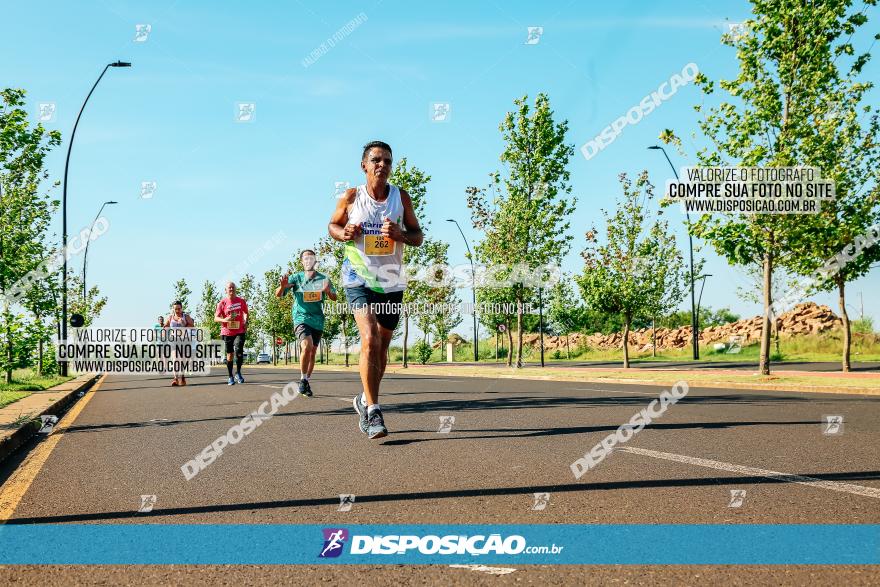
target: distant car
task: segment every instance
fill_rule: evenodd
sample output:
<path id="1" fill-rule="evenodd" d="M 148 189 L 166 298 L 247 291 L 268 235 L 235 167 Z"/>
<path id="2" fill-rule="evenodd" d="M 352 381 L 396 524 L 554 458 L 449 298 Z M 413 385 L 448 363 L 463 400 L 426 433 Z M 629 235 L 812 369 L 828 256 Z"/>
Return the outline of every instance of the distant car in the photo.
<path id="1" fill-rule="evenodd" d="M 259 364 L 263 363 L 270 364 L 271 362 L 271 358 L 269 354 L 265 353 L 260 353 L 257 358 L 257 359 L 256 363 Z"/>

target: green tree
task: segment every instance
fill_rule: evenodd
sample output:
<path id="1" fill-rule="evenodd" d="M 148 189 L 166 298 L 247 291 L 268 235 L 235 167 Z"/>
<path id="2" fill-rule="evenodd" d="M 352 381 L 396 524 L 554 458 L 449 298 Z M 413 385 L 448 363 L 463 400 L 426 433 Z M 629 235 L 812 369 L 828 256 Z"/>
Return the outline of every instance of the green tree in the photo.
<path id="1" fill-rule="evenodd" d="M 293 340 L 292 307 L 292 295 L 287 295 L 281 298 L 275 297 L 275 292 L 280 282 L 281 276 L 288 272 L 277 266 L 264 273 L 264 280 L 257 297 L 262 310 L 262 314 L 258 321 L 259 329 L 269 337 L 273 351 L 273 363 L 277 363 L 277 352 L 276 337 L 280 337 L 284 340 Z"/>
<path id="2" fill-rule="evenodd" d="M 489 331 L 495 333 L 497 351 L 499 335 L 507 339 L 506 363 L 508 367 L 512 366 L 513 326 L 516 322 L 516 314 L 515 307 L 516 301 L 513 288 L 485 287 L 477 287 L 477 304 L 484 308 L 497 308 L 501 311 L 494 312 L 485 310 L 479 314 L 479 320 Z M 510 312 L 502 310 L 507 308 L 511 308 Z"/>
<path id="3" fill-rule="evenodd" d="M 566 343 L 567 358 L 571 359 L 570 334 L 581 330 L 587 325 L 587 309 L 581 301 L 581 297 L 576 293 L 571 280 L 567 275 L 554 285 L 551 291 L 547 316 L 552 329 L 565 337 Z"/>
<path id="4" fill-rule="evenodd" d="M 199 303 L 196 310 L 196 315 L 194 321 L 197 327 L 209 330 L 211 340 L 220 340 L 221 324 L 214 321 L 216 307 L 222 297 L 220 292 L 212 281 L 206 280 L 203 285 Z"/>
<path id="5" fill-rule="evenodd" d="M 590 307 L 601 312 L 619 314 L 623 322 L 623 367 L 629 368 L 628 346 L 630 329 L 635 319 L 650 319 L 660 303 L 658 299 L 664 289 L 677 287 L 675 282 L 683 280 L 681 257 L 666 222 L 656 218 L 652 224 L 647 222 L 647 203 L 653 199 L 653 187 L 644 170 L 633 183 L 624 173 L 619 175 L 624 197 L 619 201 L 614 216 L 603 210 L 606 226 L 605 244 L 600 244 L 595 227 L 586 233 L 587 247 L 582 253 L 585 263 L 582 275 L 576 279 L 584 297 Z"/>
<path id="6" fill-rule="evenodd" d="M 721 80 L 717 86 L 731 98 L 709 108 L 695 107 L 704 116 L 698 125 L 711 144 L 698 152 L 699 164 L 707 166 L 733 165 L 774 167 L 815 164 L 841 184 L 844 199 L 865 172 L 856 169 L 849 177 L 843 167 L 852 162 L 845 154 L 860 146 L 869 135 L 876 136 L 876 122 L 867 134 L 848 134 L 854 127 L 831 120 L 828 101 L 838 101 L 845 119 L 863 95 L 863 88 L 853 83 L 849 74 L 858 74 L 870 56 L 863 54 L 850 60 L 849 73 L 840 77 L 838 58 L 853 56 L 852 35 L 866 20 L 863 10 L 851 9 L 852 0 L 829 0 L 819 3 L 802 0 L 751 0 L 754 19 L 746 20 L 744 34 L 723 36 L 723 43 L 736 49 L 740 72 L 734 80 Z M 761 266 L 764 314 L 760 350 L 760 374 L 769 375 L 773 270 L 778 266 L 806 270 L 815 263 L 813 253 L 817 238 L 843 242 L 864 219 L 865 207 L 858 206 L 836 210 L 854 222 L 844 221 L 838 229 L 831 226 L 839 215 L 822 202 L 820 217 L 806 220 L 788 215 L 703 215 L 696 223 L 692 232 L 707 241 L 732 264 Z M 701 73 L 695 79 L 706 95 L 713 94 L 716 85 Z M 865 0 L 864 7 L 876 5 L 876 0 Z M 869 154 L 863 163 L 877 160 Z M 853 266 L 853 276 L 863 268 Z M 843 284 L 850 277 L 844 273 Z"/>
<path id="7" fill-rule="evenodd" d="M 30 128 L 25 107 L 25 90 L 8 88 L 0 91 L 0 327 L 3 357 L 0 362 L 7 383 L 12 382 L 12 369 L 22 361 L 21 354 L 27 345 L 20 337 L 28 337 L 30 332 L 22 314 L 12 308 L 21 304 L 31 282 L 25 278 L 41 267 L 48 256 L 46 241 L 52 214 L 59 204 L 42 191 L 43 182 L 49 178 L 44 166 L 46 155 L 62 140 L 58 131 L 48 131 L 40 124 Z M 50 270 L 38 276 L 37 280 L 45 279 Z"/>
<path id="8" fill-rule="evenodd" d="M 32 316 L 34 326 L 39 336 L 37 347 L 36 368 L 38 376 L 50 372 L 53 365 L 57 367 L 53 356 L 47 362 L 46 351 L 47 346 L 51 349 L 51 342 L 54 334 L 60 335 L 61 308 L 59 303 L 60 297 L 61 279 L 57 272 L 46 274 L 43 278 L 33 281 L 21 300 L 21 304 Z M 47 244 L 46 248 L 52 255 L 55 251 L 53 247 Z"/>
<path id="9" fill-rule="evenodd" d="M 248 273 L 240 278 L 237 288 L 237 295 L 246 301 L 248 305 L 248 319 L 249 325 L 245 337 L 245 348 L 253 348 L 259 338 L 260 333 L 259 324 L 259 320 L 263 313 L 262 302 L 260 296 L 256 295 L 258 284 L 256 284 L 254 276 Z"/>
<path id="10" fill-rule="evenodd" d="M 389 178 L 389 182 L 404 190 L 410 195 L 415 215 L 419 218 L 422 229 L 426 234 L 430 226 L 430 220 L 424 214 L 426 203 L 427 185 L 432 177 L 414 165 L 410 166 L 405 156 L 398 161 Z M 403 262 L 405 267 L 422 267 L 426 261 L 430 261 L 430 255 L 428 251 L 436 248 L 433 240 L 426 236 L 421 247 L 404 247 Z M 426 283 L 416 280 L 410 280 L 404 293 L 403 300 L 404 304 L 411 304 L 426 300 L 429 295 L 430 288 Z M 397 329 L 402 329 L 402 343 L 403 367 L 408 368 L 409 314 L 405 306 Z"/>
<path id="11" fill-rule="evenodd" d="M 507 113 L 499 128 L 506 146 L 500 158 L 505 167 L 505 173 L 492 173 L 493 197 L 489 197 L 486 190 L 471 187 L 467 189 L 474 227 L 485 231 L 485 238 L 476 246 L 478 259 L 486 263 L 513 265 L 523 263 L 536 275 L 539 283 L 543 280 L 547 265 L 556 262 L 569 250 L 571 237 L 567 232 L 570 226 L 567 219 L 575 207 L 576 199 L 572 197 L 567 166 L 575 147 L 566 143 L 567 121 L 555 123 L 548 96 L 539 92 L 534 103 L 534 109 L 530 108 L 527 96 L 515 100 L 516 110 Z M 531 292 L 522 280 L 512 286 L 517 309 L 517 367 L 522 367 L 523 308 Z M 503 196 L 496 195 L 495 188 L 502 188 Z"/>
<path id="12" fill-rule="evenodd" d="M 169 308 L 173 303 L 175 301 L 180 301 L 184 312 L 189 312 L 190 310 L 188 300 L 190 294 L 192 293 L 184 278 L 181 278 L 173 284 L 174 293 L 173 298 L 169 303 Z"/>
<path id="13" fill-rule="evenodd" d="M 71 314 L 81 314 L 84 319 L 83 328 L 89 328 L 100 315 L 107 302 L 107 296 L 101 296 L 99 288 L 95 285 L 89 287 L 85 295 L 83 295 L 83 286 L 81 277 L 77 275 L 71 275 L 68 279 L 68 298 L 69 310 Z"/>
<path id="14" fill-rule="evenodd" d="M 812 103 L 797 103 L 798 110 L 805 110 L 803 129 L 792 149 L 801 163 L 821 169 L 824 177 L 835 181 L 836 200 L 824 202 L 819 213 L 805 218 L 797 225 L 801 229 L 799 254 L 792 257 L 788 267 L 799 276 L 811 276 L 829 260 L 842 251 L 851 250 L 853 244 L 865 237 L 869 227 L 880 221 L 880 143 L 880 110 L 865 102 L 875 83 L 860 80 L 863 68 L 870 58 L 870 53 L 855 54 L 852 37 L 867 21 L 866 8 L 877 4 L 873 0 L 853 9 L 851 1 L 837 0 L 824 2 L 817 6 L 803 5 L 791 16 L 803 19 L 797 26 L 797 36 L 811 47 L 808 72 L 813 76 Z M 813 289 L 819 291 L 836 291 L 843 325 L 842 371 L 850 371 L 851 326 L 846 306 L 846 284 L 866 274 L 880 257 L 880 245 L 866 249 L 837 270 L 830 279 L 815 280 Z"/>
<path id="15" fill-rule="evenodd" d="M 319 239 L 315 249 L 319 259 L 318 270 L 327 275 L 336 288 L 337 292 L 337 302 L 330 302 L 335 310 L 331 311 L 325 302 L 325 330 L 329 329 L 334 334 L 333 338 L 341 337 L 345 356 L 345 367 L 349 366 L 349 347 L 359 340 L 359 332 L 353 316 L 348 310 L 346 292 L 342 286 L 341 269 L 344 256 L 344 243 L 336 241 L 328 236 Z M 406 255 L 409 249 L 407 246 L 404 253 Z"/>

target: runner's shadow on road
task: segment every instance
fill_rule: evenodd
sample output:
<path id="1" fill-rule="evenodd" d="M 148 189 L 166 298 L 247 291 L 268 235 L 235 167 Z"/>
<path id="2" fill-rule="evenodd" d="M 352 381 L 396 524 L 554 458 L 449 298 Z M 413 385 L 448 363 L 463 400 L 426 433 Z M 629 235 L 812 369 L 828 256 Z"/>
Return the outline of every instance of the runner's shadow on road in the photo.
<path id="1" fill-rule="evenodd" d="M 624 406 L 645 406 L 653 399 L 650 395 L 636 396 L 568 396 L 564 397 L 532 396 L 512 396 L 492 398 L 433 400 L 405 403 L 397 403 L 388 406 L 387 411 L 406 414 L 438 412 L 454 412 L 503 410 L 561 408 L 565 409 L 595 407 Z M 688 396 L 678 401 L 678 405 L 761 405 L 803 403 L 812 401 L 811 398 L 749 394 L 724 394 L 720 395 Z M 823 398 L 823 401 L 853 401 L 853 397 L 839 398 Z M 859 397 L 855 401 L 875 401 L 880 402 L 880 398 L 871 398 Z"/>
<path id="2" fill-rule="evenodd" d="M 589 483 L 573 483 L 541 486 L 480 488 L 392 493 L 357 496 L 357 504 L 466 498 L 474 497 L 524 495 L 532 496 L 536 492 L 558 493 L 679 487 L 715 487 L 751 485 L 778 484 L 803 481 L 803 477 L 832 481 L 880 480 L 880 470 L 836 473 L 805 473 L 782 475 L 772 478 L 757 476 L 737 476 L 616 481 Z M 11 518 L 5 524 L 30 524 L 67 523 L 175 516 L 194 514 L 215 514 L 225 512 L 265 510 L 282 508 L 339 506 L 339 496 L 335 495 L 327 497 L 197 506 L 161 509 L 157 508 L 148 513 L 141 513 L 134 510 Z"/>
<path id="3" fill-rule="evenodd" d="M 441 434 L 429 430 L 395 431 L 395 434 L 411 433 L 422 434 L 435 433 L 429 438 L 396 439 L 384 441 L 382 445 L 401 446 L 424 442 L 439 441 L 508 438 L 528 438 L 574 434 L 586 434 L 596 432 L 609 432 L 617 430 L 621 425 L 611 425 L 547 428 L 530 429 L 524 428 L 509 429 L 505 428 L 493 429 L 459 429 L 448 434 Z M 805 425 L 818 426 L 822 425 L 823 421 L 767 422 L 753 422 L 669 423 L 656 423 L 643 427 L 647 430 L 676 430 L 699 429 L 711 430 L 732 429 L 744 426 L 776 426 Z M 464 435 L 473 432 L 495 432 L 499 434 L 490 434 Z"/>

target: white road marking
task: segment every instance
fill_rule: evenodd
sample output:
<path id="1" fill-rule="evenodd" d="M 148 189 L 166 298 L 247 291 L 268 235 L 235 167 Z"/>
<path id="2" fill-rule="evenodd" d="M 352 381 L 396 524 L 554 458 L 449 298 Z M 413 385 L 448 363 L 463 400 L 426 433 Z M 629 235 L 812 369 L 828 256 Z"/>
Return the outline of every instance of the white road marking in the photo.
<path id="1" fill-rule="evenodd" d="M 277 389 L 281 389 L 284 387 L 279 385 L 259 384 L 260 386 L 270 388 Z"/>
<path id="2" fill-rule="evenodd" d="M 514 572 L 518 569 L 512 568 L 491 567 L 482 565 L 466 565 L 454 564 L 449 567 L 452 568 L 462 568 L 482 572 L 493 575 L 506 575 Z"/>
<path id="3" fill-rule="evenodd" d="M 840 492 L 880 499 L 880 488 L 868 487 L 852 484 L 825 480 L 799 475 L 739 465 L 712 460 L 632 447 L 622 447 L 614 449 L 635 454 L 687 464 L 747 475 L 758 476 Z"/>

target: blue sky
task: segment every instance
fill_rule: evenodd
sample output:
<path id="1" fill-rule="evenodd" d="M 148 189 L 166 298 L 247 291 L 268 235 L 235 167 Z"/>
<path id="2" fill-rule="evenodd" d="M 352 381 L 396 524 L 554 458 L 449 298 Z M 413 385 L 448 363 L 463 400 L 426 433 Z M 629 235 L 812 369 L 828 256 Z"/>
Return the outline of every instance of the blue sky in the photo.
<path id="1" fill-rule="evenodd" d="M 334 181 L 362 182 L 359 160 L 362 145 L 373 138 L 390 142 L 396 154 L 431 174 L 426 219 L 432 236 L 449 242 L 451 262 L 464 262 L 464 246 L 455 227 L 443 220 L 456 217 L 471 240 L 480 238 L 470 223 L 464 188 L 485 183 L 488 173 L 499 168 L 502 145 L 498 125 L 517 97 L 546 92 L 558 119 L 567 119 L 576 153 L 569 166 L 578 208 L 571 218 L 573 243 L 562 267 L 579 272 L 584 230 L 601 222 L 600 208 L 609 208 L 620 193 L 616 175 L 648 169 L 659 193 L 671 173 L 661 154 L 645 150 L 665 127 L 686 138 L 697 128 L 692 106 L 702 100 L 695 86 L 687 85 L 588 162 L 578 148 L 691 61 L 712 78 L 733 77 L 737 66 L 733 51 L 719 44 L 728 22 L 740 22 L 749 15 L 746 1 L 692 2 L 457 2 L 420 6 L 389 0 L 374 2 L 122 2 L 104 0 L 93 2 L 8 3 L 1 23 L 2 85 L 26 88 L 34 121 L 40 102 L 55 102 L 57 117 L 45 126 L 62 131 L 65 142 L 47 161 L 53 177 L 62 178 L 66 142 L 83 98 L 106 63 L 119 59 L 134 62 L 131 69 L 110 69 L 93 96 L 77 131 L 69 177 L 69 232 L 88 226 L 105 199 L 121 202 L 105 210 L 111 229 L 90 246 L 89 278 L 110 300 L 97 326 L 132 326 L 151 322 L 171 303 L 173 281 L 184 276 L 193 290 L 193 310 L 204 279 L 220 280 L 281 230 L 287 237 L 248 269 L 258 275 L 323 237 L 334 203 Z M 737 297 L 737 286 L 754 288 L 753 281 L 704 248 L 709 274 L 702 303 L 753 316 L 760 308 Z M 864 292 L 865 313 L 880 319 L 877 271 L 849 286 L 852 304 Z M 307 68 L 301 61 L 336 31 L 363 12 L 367 19 Z M 257 116 L 248 124 L 234 121 L 237 102 L 255 102 Z M 428 114 L 434 102 L 450 103 L 450 121 L 433 123 Z M 528 26 L 544 27 L 538 44 L 525 44 Z M 157 182 L 153 198 L 139 198 L 143 181 Z M 134 41 L 137 23 L 152 27 L 145 42 Z M 672 211 L 681 245 L 685 243 L 680 212 Z M 866 70 L 866 79 L 879 79 L 877 59 Z M 669 151 L 677 167 L 690 162 Z M 863 51 L 871 40 L 866 36 L 855 43 Z M 830 296 L 814 299 L 837 308 Z M 870 29 L 879 14 L 872 8 Z M 81 271 L 81 256 L 71 266 Z M 458 330 L 468 332 L 468 319 Z"/>

